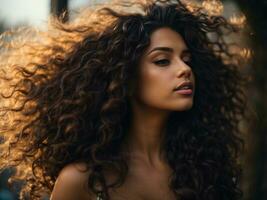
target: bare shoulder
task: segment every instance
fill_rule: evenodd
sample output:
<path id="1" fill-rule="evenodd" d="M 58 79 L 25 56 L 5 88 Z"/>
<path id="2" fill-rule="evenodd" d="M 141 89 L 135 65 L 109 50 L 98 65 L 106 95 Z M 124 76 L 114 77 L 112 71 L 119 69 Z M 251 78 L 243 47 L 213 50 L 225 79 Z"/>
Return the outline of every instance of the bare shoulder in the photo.
<path id="1" fill-rule="evenodd" d="M 57 179 L 54 187 L 52 192 L 50 200 L 78 200 L 76 199 L 83 200 L 91 200 L 95 199 L 93 194 L 89 190 L 87 185 L 88 177 L 90 172 L 86 169 L 86 165 L 82 163 L 73 163 L 64 167 L 61 171 Z"/>

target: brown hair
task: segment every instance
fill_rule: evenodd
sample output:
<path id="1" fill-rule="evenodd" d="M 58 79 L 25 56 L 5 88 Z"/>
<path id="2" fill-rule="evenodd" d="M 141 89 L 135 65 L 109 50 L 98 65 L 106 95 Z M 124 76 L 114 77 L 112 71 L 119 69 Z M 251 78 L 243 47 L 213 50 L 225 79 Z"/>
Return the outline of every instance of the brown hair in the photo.
<path id="1" fill-rule="evenodd" d="M 124 182 L 128 168 L 120 148 L 126 134 L 131 115 L 128 98 L 130 83 L 134 78 L 136 65 L 145 49 L 149 46 L 151 32 L 161 27 L 169 27 L 182 35 L 192 55 L 191 67 L 196 77 L 196 88 L 194 106 L 187 112 L 173 112 L 168 122 L 168 129 L 163 141 L 168 163 L 173 170 L 170 186 L 178 198 L 205 200 L 233 200 L 241 199 L 242 193 L 239 187 L 241 169 L 236 160 L 239 154 L 242 142 L 238 125 L 245 111 L 245 99 L 243 89 L 244 79 L 239 71 L 239 57 L 229 52 L 228 46 L 223 39 L 225 33 L 237 32 L 236 28 L 228 23 L 222 16 L 209 16 L 200 8 L 192 10 L 186 5 L 178 1 L 136 1 L 132 4 L 122 3 L 112 3 L 94 7 L 82 13 L 69 23 L 63 24 L 54 19 L 47 31 L 33 31 L 29 29 L 6 33 L 1 41 L 6 48 L 1 53 L 1 93 L 2 99 L 1 112 L 2 116 L 1 131 L 4 141 L 1 145 L 1 168 L 8 166 L 16 166 L 17 174 L 13 177 L 27 181 L 21 196 L 28 190 L 32 199 L 39 199 L 42 190 L 50 192 L 61 169 L 68 164 L 74 162 L 85 162 L 92 172 L 89 177 L 88 186 L 93 192 L 98 193 L 96 186 L 99 182 L 107 199 L 108 197 L 108 188 L 118 186 Z M 118 179 L 113 184 L 108 185 L 103 174 L 107 168 L 113 169 Z M 208 37 L 209 32 L 213 34 L 215 41 Z M 6 42 L 9 36 L 13 38 L 11 42 Z"/>

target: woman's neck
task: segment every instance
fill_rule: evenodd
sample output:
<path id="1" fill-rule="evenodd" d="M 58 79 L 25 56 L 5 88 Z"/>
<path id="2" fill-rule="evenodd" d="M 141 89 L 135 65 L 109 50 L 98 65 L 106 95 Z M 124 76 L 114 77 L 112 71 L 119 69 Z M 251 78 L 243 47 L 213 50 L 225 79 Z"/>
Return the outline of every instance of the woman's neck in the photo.
<path id="1" fill-rule="evenodd" d="M 129 152 L 131 157 L 141 159 L 149 165 L 154 166 L 158 163 L 164 160 L 162 145 L 163 138 L 165 131 L 166 122 L 169 116 L 169 112 L 148 108 L 137 104 L 133 104 L 132 109 L 132 117 L 129 128 L 129 131 L 127 135 L 125 143 L 123 144 Z"/>

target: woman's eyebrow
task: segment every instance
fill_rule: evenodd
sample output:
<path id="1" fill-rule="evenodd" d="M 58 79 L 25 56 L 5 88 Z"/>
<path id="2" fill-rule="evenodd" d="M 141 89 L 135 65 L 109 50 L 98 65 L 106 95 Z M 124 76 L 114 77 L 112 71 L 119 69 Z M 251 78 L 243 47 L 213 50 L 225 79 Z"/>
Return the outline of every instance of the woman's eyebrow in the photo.
<path id="1" fill-rule="evenodd" d="M 168 47 L 156 47 L 154 48 L 150 51 L 147 53 L 149 54 L 153 52 L 154 51 L 160 51 L 173 52 L 173 49 Z"/>
<path id="2" fill-rule="evenodd" d="M 168 47 L 156 47 L 154 48 L 146 54 L 148 55 L 153 52 L 156 51 L 163 51 L 170 52 L 174 52 L 174 50 L 172 48 Z M 184 52 L 189 53 L 189 49 L 186 48 L 181 51 Z"/>

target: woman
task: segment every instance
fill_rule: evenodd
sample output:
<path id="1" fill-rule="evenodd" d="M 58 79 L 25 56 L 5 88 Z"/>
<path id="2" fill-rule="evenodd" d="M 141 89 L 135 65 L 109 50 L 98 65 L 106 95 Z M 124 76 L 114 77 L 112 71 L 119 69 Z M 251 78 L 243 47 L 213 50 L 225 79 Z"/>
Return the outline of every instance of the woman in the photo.
<path id="1" fill-rule="evenodd" d="M 24 45 L 9 48 L 7 62 L 3 63 L 2 88 L 3 105 L 2 112 L 8 118 L 2 122 L 2 130 L 6 142 L 2 146 L 5 158 L 1 163 L 1 167 L 13 165 L 17 170 L 16 178 L 27 180 L 21 198 L 29 192 L 31 199 L 39 199 L 43 192 L 51 193 L 51 200 L 127 199 L 172 200 L 176 199 L 221 200 L 242 199 L 242 193 L 239 184 L 241 168 L 237 160 L 242 144 L 238 127 L 239 122 L 244 113 L 245 101 L 242 87 L 245 80 L 238 70 L 240 58 L 228 50 L 228 46 L 223 40 L 225 31 L 236 32 L 235 27 L 231 25 L 221 16 L 216 17 L 206 15 L 201 8 L 195 9 L 178 1 L 150 1 L 144 2 L 134 1 L 133 4 L 119 3 L 114 2 L 86 11 L 68 24 L 55 23 L 47 32 L 31 36 L 35 42 L 26 41 Z M 24 59 L 17 60 L 22 54 Z"/>

